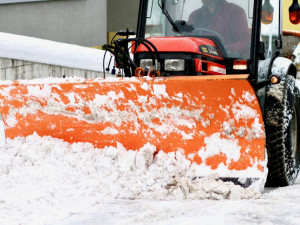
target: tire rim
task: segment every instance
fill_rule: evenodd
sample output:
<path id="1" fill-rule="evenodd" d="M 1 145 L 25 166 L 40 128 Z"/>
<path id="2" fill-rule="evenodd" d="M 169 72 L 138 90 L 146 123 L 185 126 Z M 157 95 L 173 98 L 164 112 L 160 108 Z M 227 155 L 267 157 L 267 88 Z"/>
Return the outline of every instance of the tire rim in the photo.
<path id="1" fill-rule="evenodd" d="M 292 156 L 293 156 L 295 160 L 296 158 L 298 142 L 298 128 L 297 124 L 298 120 L 297 119 L 297 115 L 296 108 L 294 107 L 292 115 L 292 121 L 291 119 L 292 127 L 291 137 L 292 145 Z"/>

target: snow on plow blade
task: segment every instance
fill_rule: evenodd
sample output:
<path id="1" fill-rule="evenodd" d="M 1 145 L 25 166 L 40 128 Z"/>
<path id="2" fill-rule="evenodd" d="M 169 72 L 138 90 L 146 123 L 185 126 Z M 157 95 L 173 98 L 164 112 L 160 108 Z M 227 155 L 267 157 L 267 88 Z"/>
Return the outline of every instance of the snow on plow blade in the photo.
<path id="1" fill-rule="evenodd" d="M 41 136 L 47 135 L 70 142 L 90 142 L 96 147 L 115 146 L 120 142 L 127 150 L 138 150 L 149 142 L 157 147 L 158 151 L 163 151 L 167 153 L 180 151 L 186 158 L 199 165 L 199 176 L 204 176 L 217 172 L 220 176 L 231 177 L 239 177 L 243 176 L 261 177 L 264 171 L 265 155 L 265 137 L 262 116 L 256 95 L 245 75 L 225 76 L 212 76 L 157 78 L 142 78 L 76 81 L 72 80 L 48 84 L 16 82 L 0 85 L 0 101 L 1 113 L 4 124 L 6 138 L 12 138 L 31 135 L 35 132 Z"/>

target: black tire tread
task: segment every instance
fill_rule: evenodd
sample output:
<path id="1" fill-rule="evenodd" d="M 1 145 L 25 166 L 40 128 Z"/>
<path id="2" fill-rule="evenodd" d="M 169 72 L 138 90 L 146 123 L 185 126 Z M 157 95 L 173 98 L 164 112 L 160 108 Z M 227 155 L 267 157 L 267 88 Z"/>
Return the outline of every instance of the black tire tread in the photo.
<path id="1" fill-rule="evenodd" d="M 265 113 L 266 144 L 268 156 L 268 171 L 269 169 L 266 185 L 274 187 L 285 186 L 293 184 L 299 171 L 299 166 L 295 159 L 292 156 L 292 150 L 287 140 L 291 127 L 290 119 L 294 104 L 298 104 L 299 92 L 295 85 L 295 80 L 293 76 L 288 76 L 278 84 L 279 88 L 282 92 L 283 97 L 282 101 L 273 96 L 266 96 Z M 289 124 L 288 128 L 285 124 Z"/>

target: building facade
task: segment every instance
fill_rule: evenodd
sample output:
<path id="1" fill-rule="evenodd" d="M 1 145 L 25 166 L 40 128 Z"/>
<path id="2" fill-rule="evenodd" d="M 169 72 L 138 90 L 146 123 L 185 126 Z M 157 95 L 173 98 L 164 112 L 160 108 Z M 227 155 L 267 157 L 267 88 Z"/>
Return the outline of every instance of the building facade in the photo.
<path id="1" fill-rule="evenodd" d="M 84 46 L 101 46 L 107 42 L 107 32 L 116 32 L 121 29 L 136 29 L 139 0 L 50 0 L 0 0 L 0 32 L 3 32 L 28 36 Z"/>
<path id="2" fill-rule="evenodd" d="M 132 30 L 136 30 L 138 15 L 139 4 L 139 0 L 107 0 L 107 8 L 108 18 L 107 16 L 108 21 L 107 26 L 108 32 L 114 32 L 128 28 Z"/>
<path id="3" fill-rule="evenodd" d="M 80 45 L 85 46 L 99 46 L 106 42 L 107 36 L 107 7 L 106 0 L 0 0 L 0 32 L 3 32 L 28 36 L 51 40 L 60 42 Z"/>

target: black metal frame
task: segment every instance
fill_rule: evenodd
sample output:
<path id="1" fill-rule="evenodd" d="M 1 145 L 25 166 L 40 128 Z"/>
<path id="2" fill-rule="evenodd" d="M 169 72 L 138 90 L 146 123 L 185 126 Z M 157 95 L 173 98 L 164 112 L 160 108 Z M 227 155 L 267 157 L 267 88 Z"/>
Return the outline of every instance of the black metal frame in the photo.
<path id="1" fill-rule="evenodd" d="M 252 84 L 258 82 L 258 73 L 259 53 L 260 43 L 261 23 L 261 16 L 262 4 L 262 0 L 255 0 L 254 3 L 253 22 L 253 26 L 251 42 L 252 43 L 251 50 L 250 76 L 250 80 Z"/>
<path id="2" fill-rule="evenodd" d="M 137 27 L 137 33 L 136 31 L 137 38 L 144 38 L 146 21 L 147 11 L 148 4 L 148 0 L 140 0 L 139 11 Z"/>

